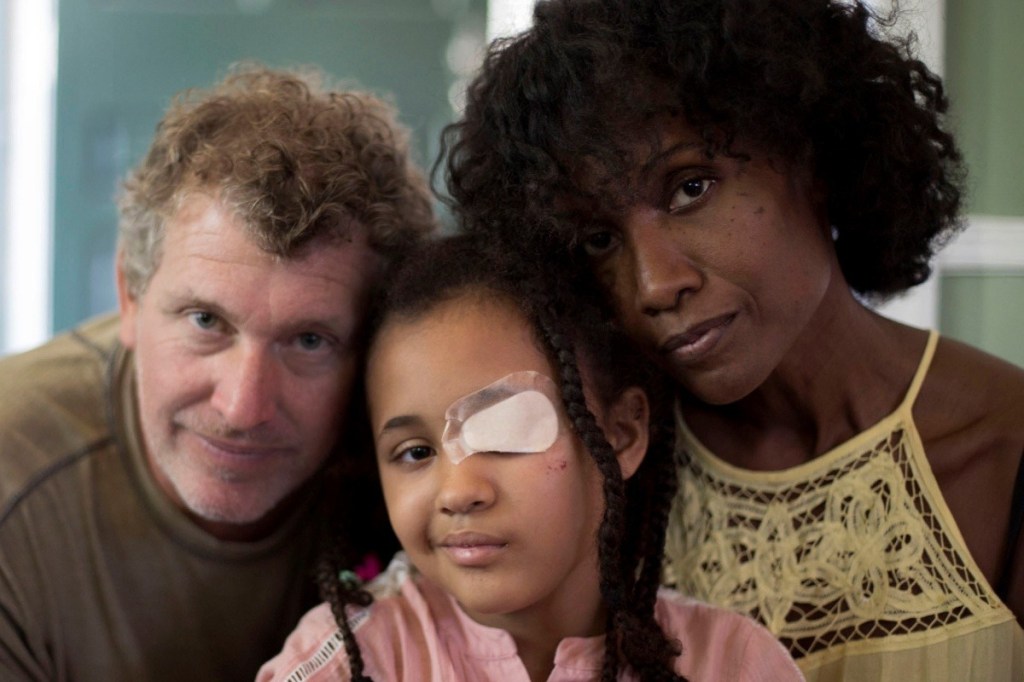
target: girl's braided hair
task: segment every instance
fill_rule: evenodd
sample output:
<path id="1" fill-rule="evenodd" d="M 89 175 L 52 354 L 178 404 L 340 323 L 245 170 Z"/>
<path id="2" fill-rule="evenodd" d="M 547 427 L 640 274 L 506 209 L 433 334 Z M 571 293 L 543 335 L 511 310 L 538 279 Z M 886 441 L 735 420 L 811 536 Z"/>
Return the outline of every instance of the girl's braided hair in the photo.
<path id="1" fill-rule="evenodd" d="M 349 604 L 365 608 L 372 603 L 372 597 L 363 587 L 354 570 L 368 560 L 391 557 L 400 546 L 390 526 L 373 453 L 373 440 L 364 400 L 356 399 L 350 407 L 345 428 L 348 457 L 340 457 L 325 471 L 321 485 L 328 494 L 321 496 L 327 508 L 321 515 L 321 548 L 314 572 L 321 599 L 329 604 L 339 628 L 348 657 L 352 682 L 367 682 L 371 679 L 363 674 L 364 665 L 361 653 L 346 619 L 345 607 Z M 361 384 L 353 389 L 353 396 L 360 396 L 363 392 Z"/>
<path id="2" fill-rule="evenodd" d="M 507 302 L 527 317 L 539 345 L 556 368 L 565 407 L 573 428 L 602 472 L 605 509 L 598 536 L 601 593 L 607 610 L 606 649 L 601 680 L 614 681 L 621 669 L 630 668 L 645 680 L 682 680 L 672 670 L 673 659 L 680 653 L 678 643 L 666 637 L 654 617 L 668 513 L 678 484 L 670 390 L 662 374 L 649 365 L 600 306 L 596 296 L 571 284 L 584 280 L 567 271 L 568 263 L 552 261 L 542 254 L 494 249 L 470 236 L 454 236 L 434 242 L 411 257 L 395 273 L 375 315 L 374 329 L 390 321 L 415 321 L 441 304 L 463 296 L 479 296 Z M 630 480 L 624 482 L 615 453 L 585 401 L 580 370 L 581 359 L 598 400 L 607 404 L 629 386 L 639 386 L 646 392 L 651 408 L 649 449 L 643 462 Z M 336 546 L 328 548 L 320 582 L 323 597 L 330 603 L 345 642 L 353 680 L 365 680 L 363 662 L 345 615 L 347 604 L 366 606 L 372 599 L 366 591 L 338 576 L 348 557 Z"/>

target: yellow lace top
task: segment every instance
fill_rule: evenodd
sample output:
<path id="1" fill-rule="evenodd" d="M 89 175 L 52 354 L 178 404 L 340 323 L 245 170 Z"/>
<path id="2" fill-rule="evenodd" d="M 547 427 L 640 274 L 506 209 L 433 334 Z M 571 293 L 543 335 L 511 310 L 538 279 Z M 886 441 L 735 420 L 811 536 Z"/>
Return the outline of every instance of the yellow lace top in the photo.
<path id="1" fill-rule="evenodd" d="M 825 454 L 802 465 L 778 472 L 757 472 L 732 467 L 707 450 L 680 419 L 681 484 L 671 518 L 666 547 L 666 581 L 693 597 L 748 613 L 775 633 L 794 656 L 809 682 L 846 680 L 913 682 L 1024 681 L 1024 633 L 1010 610 L 1000 601 L 972 559 L 933 476 L 912 417 L 912 407 L 931 360 L 939 336 L 932 331 L 921 364 L 901 405 L 879 423 Z"/>

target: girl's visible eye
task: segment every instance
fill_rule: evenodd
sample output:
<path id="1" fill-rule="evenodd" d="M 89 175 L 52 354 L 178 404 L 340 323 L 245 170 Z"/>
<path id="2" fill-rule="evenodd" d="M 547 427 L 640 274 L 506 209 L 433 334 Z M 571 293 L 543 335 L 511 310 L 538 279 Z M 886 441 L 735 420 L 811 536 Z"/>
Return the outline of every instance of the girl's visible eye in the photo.
<path id="1" fill-rule="evenodd" d="M 669 202 L 669 211 L 672 212 L 683 210 L 702 199 L 714 184 L 716 180 L 708 177 L 692 176 L 685 179 L 674 189 Z"/>
<path id="2" fill-rule="evenodd" d="M 189 317 L 195 326 L 203 330 L 212 330 L 216 328 L 220 321 L 216 315 L 207 311 L 200 310 L 189 313 Z"/>
<path id="3" fill-rule="evenodd" d="M 426 445 L 415 445 L 399 449 L 392 457 L 392 461 L 403 463 L 417 463 L 426 460 L 434 455 L 434 449 Z"/>

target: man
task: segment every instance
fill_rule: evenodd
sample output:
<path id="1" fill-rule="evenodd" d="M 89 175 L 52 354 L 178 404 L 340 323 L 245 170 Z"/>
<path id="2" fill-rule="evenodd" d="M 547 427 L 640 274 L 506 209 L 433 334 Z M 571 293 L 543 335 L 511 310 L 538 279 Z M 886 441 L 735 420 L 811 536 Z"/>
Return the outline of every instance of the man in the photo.
<path id="1" fill-rule="evenodd" d="M 360 371 L 362 322 L 368 298 L 387 263 L 434 228 L 426 183 L 408 159 L 407 141 L 389 106 L 365 93 L 324 90 L 317 74 L 276 71 L 252 65 L 237 68 L 208 92 L 186 92 L 170 106 L 146 157 L 124 183 L 116 270 L 120 315 L 94 320 L 36 350 L 0 361 L 0 641 L 0 680 L 245 680 L 275 652 L 306 606 L 318 530 L 333 501 L 320 473 L 353 461 L 353 434 L 344 431 L 345 415 L 362 400 L 352 389 Z M 372 540 L 374 511 L 346 519 L 363 552 Z M 336 443 L 351 456 L 333 457 Z"/>

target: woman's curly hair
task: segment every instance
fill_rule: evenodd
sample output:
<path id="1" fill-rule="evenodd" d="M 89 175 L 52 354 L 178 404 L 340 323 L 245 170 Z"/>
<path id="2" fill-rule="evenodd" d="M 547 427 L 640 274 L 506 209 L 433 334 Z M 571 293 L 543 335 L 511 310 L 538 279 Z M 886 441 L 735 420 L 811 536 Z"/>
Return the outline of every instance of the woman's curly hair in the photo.
<path id="1" fill-rule="evenodd" d="M 278 71 L 251 62 L 234 65 L 223 80 L 208 90 L 187 90 L 175 98 L 159 124 L 148 154 L 125 179 L 119 198 L 122 264 L 132 296 L 141 294 L 159 263 L 166 221 L 175 213 L 183 199 L 193 192 L 205 193 L 225 201 L 243 221 L 255 242 L 271 254 L 292 257 L 303 245 L 322 236 L 348 240 L 353 220 L 367 229 L 371 246 L 388 259 L 435 229 L 429 188 L 422 172 L 410 161 L 407 131 L 398 124 L 393 106 L 366 91 L 327 88 L 325 74 L 312 67 Z"/>
<path id="2" fill-rule="evenodd" d="M 964 176 L 961 156 L 945 122 L 947 101 L 940 78 L 912 55 L 914 37 L 887 36 L 900 15 L 879 16 L 860 1 L 816 0 L 546 0 L 536 6 L 533 27 L 518 36 L 494 42 L 468 93 L 464 117 L 444 130 L 444 152 L 433 172 L 444 171 L 450 202 L 464 229 L 500 236 L 515 243 L 537 238 L 562 247 L 576 245 L 579 221 L 559 220 L 559 199 L 581 195 L 600 203 L 631 171 L 627 148 L 645 140 L 654 116 L 678 116 L 700 133 L 709 153 L 734 153 L 734 143 L 811 170 L 827 191 L 827 207 L 841 267 L 853 290 L 880 299 L 923 282 L 930 274 L 930 258 L 961 225 L 959 214 Z"/>
<path id="3" fill-rule="evenodd" d="M 654 616 L 669 511 L 677 486 L 671 389 L 664 374 L 645 361 L 602 307 L 595 293 L 569 283 L 582 281 L 566 272 L 557 272 L 563 263 L 538 253 L 494 249 L 469 234 L 438 240 L 418 251 L 390 278 L 389 288 L 376 313 L 375 328 L 392 321 L 416 321 L 444 303 L 466 296 L 505 302 L 522 313 L 531 326 L 538 346 L 555 368 L 568 419 L 602 474 L 605 508 L 597 536 L 601 594 L 607 610 L 607 642 L 602 680 L 617 680 L 620 669 L 632 669 L 644 680 L 682 680 L 671 669 L 679 644 L 665 636 Z M 651 407 L 649 447 L 642 464 L 630 479 L 624 482 L 616 455 L 584 399 L 581 364 L 598 400 L 607 405 L 631 386 L 643 387 Z M 330 604 L 347 650 L 353 680 L 366 680 L 361 654 L 348 623 L 347 605 L 367 606 L 373 598 L 347 577 L 352 554 L 343 547 L 349 536 L 339 532 L 327 548 L 319 575 L 321 593 Z"/>

